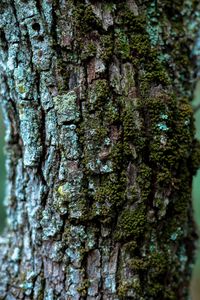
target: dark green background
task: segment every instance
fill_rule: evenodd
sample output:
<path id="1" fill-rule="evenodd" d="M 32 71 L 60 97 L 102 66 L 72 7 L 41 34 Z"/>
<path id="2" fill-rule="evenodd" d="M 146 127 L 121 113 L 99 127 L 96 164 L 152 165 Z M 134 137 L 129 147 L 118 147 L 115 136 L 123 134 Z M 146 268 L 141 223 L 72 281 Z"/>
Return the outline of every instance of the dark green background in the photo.
<path id="1" fill-rule="evenodd" d="M 193 205 L 194 209 L 195 219 L 197 223 L 199 228 L 200 228 L 200 168 L 197 174 L 193 179 Z M 195 116 L 196 132 L 196 136 L 200 141 L 200 109 L 195 113 L 194 118 Z M 194 107 L 199 104 L 200 104 L 200 81 L 199 81 L 195 92 L 194 99 L 193 103 L 192 103 Z"/>

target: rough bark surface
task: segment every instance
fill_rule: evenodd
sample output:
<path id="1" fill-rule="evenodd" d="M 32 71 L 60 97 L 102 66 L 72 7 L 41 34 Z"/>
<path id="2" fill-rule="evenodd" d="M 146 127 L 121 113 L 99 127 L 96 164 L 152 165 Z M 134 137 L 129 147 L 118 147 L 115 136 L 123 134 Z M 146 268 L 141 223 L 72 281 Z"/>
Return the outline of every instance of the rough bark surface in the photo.
<path id="1" fill-rule="evenodd" d="M 194 139 L 192 112 L 189 102 L 192 86 L 192 62 L 190 56 L 194 37 L 193 30 L 197 23 L 199 16 L 195 1 L 129 1 L 3 0 L 0 4 L 0 48 L 1 99 L 6 127 L 7 177 L 7 228 L 0 242 L 0 299 L 70 300 L 165 299 L 186 300 L 190 276 L 193 246 L 193 224 L 191 216 L 191 179 L 198 165 L 197 143 Z"/>

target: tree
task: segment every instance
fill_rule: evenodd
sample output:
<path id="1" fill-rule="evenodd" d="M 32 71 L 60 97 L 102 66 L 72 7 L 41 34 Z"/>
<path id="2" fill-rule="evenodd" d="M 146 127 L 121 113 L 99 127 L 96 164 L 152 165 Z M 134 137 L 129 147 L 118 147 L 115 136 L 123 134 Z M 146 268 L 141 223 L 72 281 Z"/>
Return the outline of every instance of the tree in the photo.
<path id="1" fill-rule="evenodd" d="M 191 205 L 191 179 L 199 164 L 198 144 L 194 137 L 193 114 L 189 101 L 192 96 L 195 69 L 191 55 L 199 13 L 196 1 L 139 1 L 129 0 L 125 1 L 37 0 L 2 0 L 0 6 L 0 49 L 1 99 L 6 127 L 7 177 L 7 227 L 1 241 L 0 299 L 72 299 L 103 300 L 130 299 L 186 299 L 190 277 L 195 237 Z"/>

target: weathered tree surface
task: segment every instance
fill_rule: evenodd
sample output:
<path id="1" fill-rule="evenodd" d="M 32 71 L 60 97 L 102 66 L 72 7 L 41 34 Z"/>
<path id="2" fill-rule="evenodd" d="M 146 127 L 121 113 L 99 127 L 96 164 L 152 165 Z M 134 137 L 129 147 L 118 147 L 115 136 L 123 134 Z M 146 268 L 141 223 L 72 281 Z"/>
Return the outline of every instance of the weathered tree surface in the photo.
<path id="1" fill-rule="evenodd" d="M 183 300 L 187 298 L 195 236 L 193 226 L 191 206 L 191 179 L 199 164 L 198 145 L 194 138 L 192 110 L 189 103 L 193 86 L 194 64 L 191 55 L 197 25 L 200 17 L 196 1 L 164 0 L 148 1 L 30 0 L 0 0 L 0 57 L 1 99 L 6 127 L 7 177 L 7 228 L 0 241 L 0 299 L 75 300 L 115 300 L 119 299 L 158 300 L 175 299 Z"/>

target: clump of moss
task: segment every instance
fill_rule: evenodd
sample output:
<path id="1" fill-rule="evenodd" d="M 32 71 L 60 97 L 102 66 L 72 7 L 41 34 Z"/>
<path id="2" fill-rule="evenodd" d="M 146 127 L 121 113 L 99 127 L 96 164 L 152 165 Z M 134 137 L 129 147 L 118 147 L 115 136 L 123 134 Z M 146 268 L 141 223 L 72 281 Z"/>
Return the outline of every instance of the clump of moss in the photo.
<path id="1" fill-rule="evenodd" d="M 200 166 L 200 141 L 199 141 L 195 139 L 194 139 L 192 144 L 191 151 L 191 155 L 189 161 L 189 166 L 192 174 L 195 175 L 197 171 Z"/>
<path id="2" fill-rule="evenodd" d="M 116 103 L 117 102 L 112 101 L 112 103 L 110 100 L 109 102 L 105 104 L 105 109 L 104 114 L 105 118 L 108 123 L 113 125 L 114 124 L 118 125 L 120 121 L 119 109 Z"/>
<path id="3" fill-rule="evenodd" d="M 124 200 L 124 197 L 122 188 L 120 182 L 116 182 L 117 178 L 116 178 L 115 182 L 114 182 L 110 180 L 105 180 L 105 182 L 98 187 L 94 195 L 93 200 L 94 201 L 93 208 L 93 215 L 98 215 L 102 218 L 108 217 L 110 215 L 112 219 L 111 211 L 113 210 L 114 206 L 115 208 L 120 206 Z"/>
<path id="4" fill-rule="evenodd" d="M 160 276 L 161 275 L 167 272 L 170 261 L 171 261 L 169 255 L 163 251 L 161 252 L 153 252 L 148 259 L 149 269 L 150 274 L 151 272 L 151 276 L 155 278 Z"/>
<path id="5" fill-rule="evenodd" d="M 130 285 L 128 283 L 124 282 L 120 282 L 118 288 L 118 294 L 120 298 L 121 299 L 125 299 L 124 297 L 126 296 L 130 288 Z"/>
<path id="6" fill-rule="evenodd" d="M 133 141 L 135 138 L 138 131 L 138 129 L 136 127 L 135 109 L 135 108 L 130 106 L 128 106 L 123 109 L 123 123 L 124 137 L 124 141 Z"/>
<path id="7" fill-rule="evenodd" d="M 113 171 L 115 172 L 120 171 L 120 170 L 122 167 L 122 160 L 123 148 L 123 144 L 119 142 L 115 143 L 117 144 L 114 144 L 111 150 L 110 156 L 112 160 L 113 166 Z"/>
<path id="8" fill-rule="evenodd" d="M 130 255 L 130 257 L 134 257 L 137 251 L 137 246 L 138 246 L 136 241 L 134 240 L 131 241 L 126 243 L 125 243 L 123 247 L 124 247 L 124 250 L 127 255 Z"/>
<path id="9" fill-rule="evenodd" d="M 128 38 L 125 32 L 120 29 L 115 29 L 115 45 L 114 50 L 115 54 L 122 58 L 122 59 L 126 59 L 129 58 L 130 52 L 130 47 Z"/>
<path id="10" fill-rule="evenodd" d="M 56 65 L 57 72 L 59 75 L 59 77 L 57 79 L 58 82 L 57 82 L 59 94 L 66 92 L 69 88 L 69 84 L 70 72 L 68 69 L 68 64 L 62 60 L 58 59 L 57 62 L 57 67 Z"/>
<path id="11" fill-rule="evenodd" d="M 76 7 L 73 13 L 74 17 L 75 23 L 76 28 L 80 34 L 86 33 L 86 34 L 96 29 L 101 28 L 101 23 L 97 16 L 94 13 L 91 5 L 83 4 L 78 4 L 80 5 L 76 5 Z"/>
<path id="12" fill-rule="evenodd" d="M 146 33 L 146 18 L 145 14 L 141 14 L 137 16 L 131 11 L 130 10 L 126 4 L 122 3 L 118 3 L 118 7 L 119 11 L 118 17 L 116 21 L 117 24 L 120 25 L 125 28 L 128 28 L 130 32 L 141 33 Z"/>
<path id="13" fill-rule="evenodd" d="M 130 268 L 136 270 L 141 270 L 139 271 L 146 270 L 148 267 L 148 262 L 144 259 L 135 257 L 135 258 L 130 259 L 127 263 Z"/>
<path id="14" fill-rule="evenodd" d="M 85 61 L 95 56 L 96 54 L 96 50 L 97 52 L 96 45 L 92 42 L 90 42 L 86 44 L 81 53 L 81 58 L 84 62 Z"/>
<path id="15" fill-rule="evenodd" d="M 82 281 L 81 286 L 77 288 L 77 290 L 81 295 L 81 296 L 85 297 L 83 296 L 87 296 L 87 291 L 89 287 L 90 284 L 88 279 L 86 279 Z"/>
<path id="16" fill-rule="evenodd" d="M 111 58 L 113 54 L 114 45 L 113 38 L 111 34 L 106 34 L 108 35 L 101 35 L 100 38 L 100 42 L 102 47 L 100 48 L 102 49 L 100 54 L 100 58 L 105 61 L 109 61 Z"/>
<path id="17" fill-rule="evenodd" d="M 131 298 L 138 299 L 139 296 L 140 298 L 140 300 L 144 300 L 145 299 L 141 297 L 142 293 L 142 287 L 140 279 L 138 276 L 135 276 L 128 281 L 129 282 L 123 281 L 119 282 L 118 290 L 118 294 L 121 300 L 123 300 L 127 299 L 127 295 L 129 294 L 129 291 L 133 291 L 131 297 Z"/>
<path id="18" fill-rule="evenodd" d="M 136 239 L 144 232 L 145 228 L 146 219 L 144 205 L 140 204 L 137 208 L 133 209 L 125 209 L 121 214 L 119 218 L 115 234 L 115 238 L 118 240 L 125 240 L 130 238 L 135 239 Z"/>
<path id="19" fill-rule="evenodd" d="M 105 108 L 104 106 L 106 105 L 107 101 L 109 98 L 110 92 L 109 88 L 108 81 L 104 79 L 99 79 L 95 81 L 88 92 L 88 96 L 89 100 L 87 104 L 88 109 L 91 111 L 95 111 L 95 112 L 99 111 L 99 112 L 104 110 L 105 112 Z"/>
<path id="20" fill-rule="evenodd" d="M 141 189 L 141 192 L 142 200 L 145 201 L 148 199 L 149 194 L 151 190 L 150 188 L 151 184 L 152 169 L 147 165 L 143 164 L 140 166 L 140 170 L 137 178 L 137 182 Z"/>
<path id="21" fill-rule="evenodd" d="M 95 91 L 97 99 L 102 100 L 106 100 L 109 95 L 109 88 L 108 81 L 104 79 L 100 79 L 95 82 Z"/>

